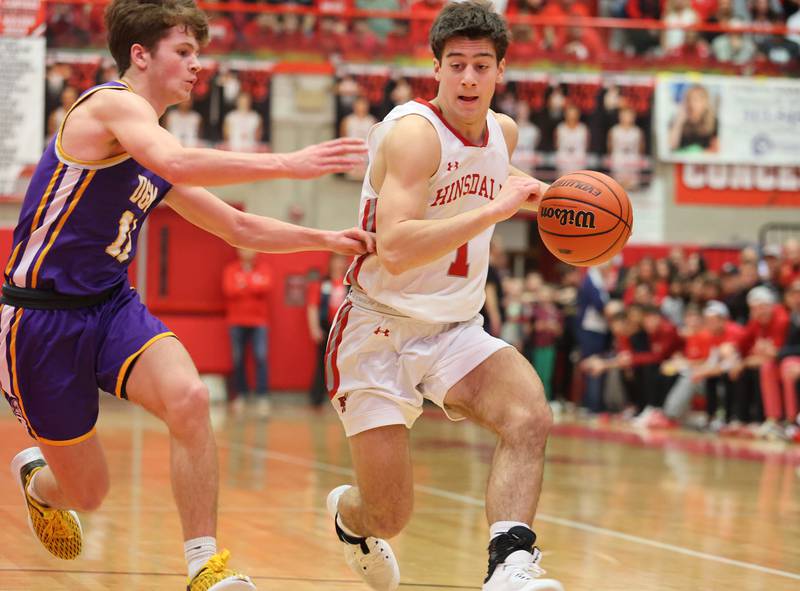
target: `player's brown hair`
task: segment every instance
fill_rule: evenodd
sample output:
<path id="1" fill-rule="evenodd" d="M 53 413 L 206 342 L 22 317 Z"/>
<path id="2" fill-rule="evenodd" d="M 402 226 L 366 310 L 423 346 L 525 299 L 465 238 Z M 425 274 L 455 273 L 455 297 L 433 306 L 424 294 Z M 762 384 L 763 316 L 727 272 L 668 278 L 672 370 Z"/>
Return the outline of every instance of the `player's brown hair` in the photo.
<path id="1" fill-rule="evenodd" d="M 429 38 L 432 51 L 437 60 L 441 61 L 444 48 L 447 41 L 456 37 L 465 37 L 469 39 L 477 39 L 488 38 L 494 45 L 498 63 L 503 59 L 506 53 L 511 37 L 506 21 L 494 9 L 493 5 L 487 0 L 469 0 L 462 2 L 449 2 L 440 12 L 432 25 Z"/>
<path id="2" fill-rule="evenodd" d="M 134 44 L 140 44 L 150 51 L 154 50 L 161 39 L 165 37 L 169 29 L 175 26 L 184 26 L 193 35 L 200 45 L 204 45 L 208 38 L 208 17 L 196 5 L 194 0 L 113 0 L 105 10 L 105 22 L 109 49 L 121 77 L 131 65 L 130 50 Z"/>

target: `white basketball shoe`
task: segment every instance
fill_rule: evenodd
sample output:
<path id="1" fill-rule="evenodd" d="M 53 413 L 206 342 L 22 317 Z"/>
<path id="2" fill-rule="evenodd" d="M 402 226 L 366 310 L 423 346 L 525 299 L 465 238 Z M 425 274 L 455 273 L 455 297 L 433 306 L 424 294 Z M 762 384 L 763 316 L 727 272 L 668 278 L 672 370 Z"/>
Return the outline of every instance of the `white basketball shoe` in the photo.
<path id="1" fill-rule="evenodd" d="M 528 527 L 515 526 L 506 533 L 496 536 L 489 545 L 489 571 L 481 591 L 564 591 L 562 584 L 555 579 L 540 579 L 546 573 L 539 565 L 541 558 L 541 552 L 533 544 L 535 540 L 535 535 Z"/>
<path id="2" fill-rule="evenodd" d="M 332 490 L 327 497 L 327 509 L 330 515 L 334 518 L 336 533 L 343 546 L 345 560 L 352 571 L 359 575 L 370 588 L 376 591 L 393 591 L 398 588 L 400 579 L 399 566 L 389 543 L 385 540 L 373 537 L 362 538 L 350 536 L 341 529 L 336 521 L 339 498 L 349 489 L 351 485 L 342 485 Z"/>

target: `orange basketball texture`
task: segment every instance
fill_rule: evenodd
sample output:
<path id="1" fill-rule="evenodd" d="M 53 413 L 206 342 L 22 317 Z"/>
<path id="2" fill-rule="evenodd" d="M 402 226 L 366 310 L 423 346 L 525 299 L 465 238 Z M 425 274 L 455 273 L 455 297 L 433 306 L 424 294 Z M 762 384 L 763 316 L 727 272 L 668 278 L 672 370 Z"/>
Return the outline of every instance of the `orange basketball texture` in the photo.
<path id="1" fill-rule="evenodd" d="M 614 179 L 601 173 L 583 170 L 570 173 L 558 178 L 543 195 L 538 208 L 538 229 L 543 242 L 550 252 L 563 262 L 578 266 L 593 266 L 609 260 L 621 251 L 631 234 L 633 221 L 633 212 L 627 193 Z"/>

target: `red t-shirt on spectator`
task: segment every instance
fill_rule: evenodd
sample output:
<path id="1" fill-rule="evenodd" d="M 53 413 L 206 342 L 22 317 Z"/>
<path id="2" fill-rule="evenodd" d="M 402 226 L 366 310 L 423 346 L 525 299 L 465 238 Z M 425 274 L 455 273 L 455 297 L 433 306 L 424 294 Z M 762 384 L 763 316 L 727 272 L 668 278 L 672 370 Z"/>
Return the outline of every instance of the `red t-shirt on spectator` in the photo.
<path id="1" fill-rule="evenodd" d="M 308 305 L 312 306 L 319 307 L 321 300 L 321 294 L 322 284 L 326 282 L 330 285 L 331 292 L 329 293 L 327 315 L 328 321 L 332 321 L 339 308 L 347 295 L 347 289 L 343 282 L 343 277 L 336 279 L 329 279 L 311 284 L 308 291 L 307 297 Z"/>
<path id="2" fill-rule="evenodd" d="M 776 348 L 781 348 L 784 344 L 790 319 L 789 315 L 785 308 L 779 304 L 774 304 L 772 314 L 770 319 L 766 324 L 762 324 L 753 319 L 745 326 L 744 334 L 739 342 L 739 350 L 742 355 L 748 355 L 757 341 L 761 339 L 768 339 L 773 343 Z"/>
<path id="3" fill-rule="evenodd" d="M 223 289 L 226 305 L 226 320 L 229 325 L 244 326 L 260 326 L 269 325 L 269 295 L 272 285 L 272 273 L 268 266 L 256 262 L 249 271 L 244 268 L 239 260 L 230 263 L 224 268 L 223 283 Z"/>
<path id="4" fill-rule="evenodd" d="M 718 334 L 710 333 L 711 339 L 711 345 L 713 349 L 723 344 L 727 343 L 738 344 L 742 339 L 744 335 L 745 329 L 742 325 L 732 321 L 727 321 L 725 325 L 722 333 Z"/>
<path id="5" fill-rule="evenodd" d="M 684 352 L 684 356 L 690 360 L 704 360 L 709 356 L 713 342 L 713 337 L 708 331 L 702 330 L 685 337 Z"/>
<path id="6" fill-rule="evenodd" d="M 647 365 L 659 363 L 669 358 L 677 351 L 681 349 L 683 341 L 674 325 L 665 319 L 662 319 L 657 329 L 652 333 L 648 333 L 648 337 L 650 344 L 650 351 L 633 351 L 629 338 L 625 336 L 618 337 L 617 342 L 617 346 L 620 351 L 626 351 L 631 353 L 633 366 Z"/>

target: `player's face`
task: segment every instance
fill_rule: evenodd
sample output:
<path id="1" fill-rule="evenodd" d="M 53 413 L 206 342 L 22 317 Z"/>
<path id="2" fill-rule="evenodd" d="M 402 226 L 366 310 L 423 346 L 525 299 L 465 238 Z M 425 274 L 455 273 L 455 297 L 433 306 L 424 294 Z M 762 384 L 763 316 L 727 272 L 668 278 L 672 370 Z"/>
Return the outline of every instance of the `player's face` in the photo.
<path id="1" fill-rule="evenodd" d="M 439 84 L 438 100 L 445 104 L 452 114 L 468 123 L 472 123 L 485 119 L 495 90 L 496 84 L 502 80 L 505 64 L 505 59 L 498 63 L 494 46 L 489 39 L 472 39 L 459 37 L 448 40 L 443 50 L 441 62 L 434 60 L 434 70 L 435 78 Z"/>
<path id="2" fill-rule="evenodd" d="M 197 75 L 201 68 L 198 58 L 199 46 L 196 39 L 186 27 L 176 26 L 171 28 L 167 36 L 162 39 L 151 54 L 151 67 L 147 70 L 151 79 L 160 82 L 170 104 L 177 104 L 190 98 L 191 92 L 197 80 Z"/>

